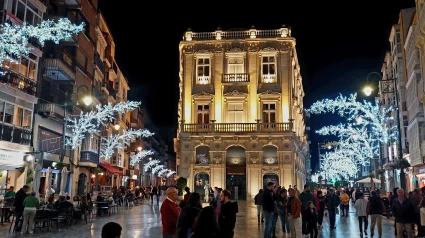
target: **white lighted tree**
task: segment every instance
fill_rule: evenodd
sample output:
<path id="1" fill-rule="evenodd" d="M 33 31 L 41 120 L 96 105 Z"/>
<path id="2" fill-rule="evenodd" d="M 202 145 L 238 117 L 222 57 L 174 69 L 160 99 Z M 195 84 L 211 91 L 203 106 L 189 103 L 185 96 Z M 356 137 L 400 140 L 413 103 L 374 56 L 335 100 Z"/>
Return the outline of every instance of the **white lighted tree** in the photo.
<path id="1" fill-rule="evenodd" d="M 167 173 L 166 177 L 169 178 L 177 173 L 175 172 L 177 171 L 171 171 Z"/>
<path id="2" fill-rule="evenodd" d="M 139 129 L 137 130 L 131 129 L 129 130 L 123 130 L 122 134 L 111 135 L 107 137 L 102 138 L 101 153 L 101 157 L 107 160 L 111 158 L 115 151 L 116 150 L 120 150 L 129 145 L 137 139 L 135 138 L 144 137 L 149 137 L 153 135 L 149 130 L 145 129 Z"/>
<path id="3" fill-rule="evenodd" d="M 92 134 L 99 131 L 101 125 L 105 125 L 114 119 L 114 116 L 126 113 L 133 110 L 139 106 L 140 102 L 129 101 L 127 102 L 121 102 L 114 105 L 110 103 L 106 105 L 97 105 L 94 111 L 87 112 L 83 112 L 77 117 L 67 117 L 67 127 L 71 129 L 71 137 L 67 139 L 65 143 L 73 149 L 77 148 L 81 145 L 81 141 L 85 138 L 87 134 Z"/>
<path id="4" fill-rule="evenodd" d="M 144 164 L 144 170 L 145 172 L 150 171 L 148 170 L 154 167 L 161 162 L 158 160 L 152 160 Z"/>
<path id="5" fill-rule="evenodd" d="M 168 172 L 169 172 L 169 170 L 165 168 L 160 170 L 159 169 L 158 176 L 161 176 Z"/>
<path id="6" fill-rule="evenodd" d="M 43 21 L 39 24 L 35 26 L 24 23 L 21 25 L 13 25 L 6 23 L 0 26 L 0 67 L 4 60 L 6 60 L 28 56 L 32 49 L 32 47 L 28 44 L 28 40 L 31 38 L 37 39 L 39 43 L 43 46 L 45 42 L 51 40 L 58 44 L 60 40 L 71 38 L 73 34 L 77 34 L 84 30 L 84 24 L 77 25 L 73 24 L 66 18 L 62 18 L 56 22 L 51 20 Z"/>
<path id="7" fill-rule="evenodd" d="M 159 171 L 164 168 L 164 165 L 161 165 L 157 164 L 156 166 L 152 168 L 152 174 L 155 174 Z"/>
<path id="8" fill-rule="evenodd" d="M 327 179 L 348 179 L 348 178 L 356 175 L 358 171 L 357 164 L 354 163 L 352 158 L 343 151 L 338 151 L 325 153 L 322 157 L 321 166 L 321 170 L 318 174 Z"/>
<path id="9" fill-rule="evenodd" d="M 318 134 L 326 136 L 331 135 L 337 135 L 339 139 L 338 145 L 336 149 L 342 153 L 347 154 L 352 158 L 354 163 L 364 165 L 368 164 L 370 160 L 379 155 L 379 149 L 377 141 L 372 136 L 372 134 L 367 131 L 367 127 L 363 126 L 356 125 L 349 123 L 344 125 L 340 124 L 336 126 L 326 126 L 316 131 Z"/>
<path id="10" fill-rule="evenodd" d="M 152 155 L 155 153 L 151 150 L 143 150 L 141 151 L 136 154 L 132 156 L 131 156 L 130 160 L 130 164 L 133 166 L 137 163 L 141 161 L 144 158 L 150 155 Z"/>
<path id="11" fill-rule="evenodd" d="M 362 123 L 365 127 L 370 127 L 370 131 L 375 139 L 382 143 L 386 144 L 390 141 L 397 140 L 397 126 L 394 122 L 393 116 L 389 116 L 394 109 L 393 107 L 380 107 L 376 101 L 374 104 L 366 101 L 361 102 L 357 101 L 357 94 L 351 94 L 348 98 L 340 95 L 334 99 L 325 99 L 314 103 L 308 111 L 313 114 L 321 114 L 328 113 L 337 114 L 340 116 L 347 118 L 348 122 L 352 122 L 361 119 Z"/>

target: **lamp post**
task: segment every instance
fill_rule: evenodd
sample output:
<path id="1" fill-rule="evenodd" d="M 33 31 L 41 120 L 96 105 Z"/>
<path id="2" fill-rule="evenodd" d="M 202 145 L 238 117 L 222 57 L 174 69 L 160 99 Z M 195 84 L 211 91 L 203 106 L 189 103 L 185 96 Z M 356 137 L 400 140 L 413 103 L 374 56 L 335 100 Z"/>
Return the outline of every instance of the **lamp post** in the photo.
<path id="1" fill-rule="evenodd" d="M 383 79 L 380 74 L 376 72 L 371 72 L 367 77 L 367 82 L 369 77 L 372 74 L 376 74 L 380 76 L 379 82 L 380 92 L 383 94 L 393 94 L 395 99 L 396 111 L 397 124 L 398 138 L 398 152 L 397 159 L 402 159 L 403 157 L 402 141 L 401 132 L 401 127 L 399 105 L 399 93 L 397 87 L 397 79 Z M 400 171 L 400 187 L 404 189 L 406 188 L 405 174 L 403 168 L 401 168 Z M 370 96 L 371 94 L 370 92 L 368 95 L 369 89 L 369 88 L 373 90 L 368 84 L 363 90 L 366 96 Z M 379 164 L 381 164 L 381 160 L 379 157 Z"/>

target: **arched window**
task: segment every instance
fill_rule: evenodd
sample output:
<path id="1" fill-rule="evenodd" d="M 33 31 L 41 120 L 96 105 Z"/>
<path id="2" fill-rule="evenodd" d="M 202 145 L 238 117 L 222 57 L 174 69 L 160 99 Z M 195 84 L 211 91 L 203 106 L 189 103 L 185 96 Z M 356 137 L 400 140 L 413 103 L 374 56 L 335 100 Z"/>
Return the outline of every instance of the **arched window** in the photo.
<path id="1" fill-rule="evenodd" d="M 195 164 L 201 164 L 199 165 L 206 164 L 210 164 L 209 152 L 210 148 L 207 146 L 200 146 L 196 148 L 196 160 Z"/>

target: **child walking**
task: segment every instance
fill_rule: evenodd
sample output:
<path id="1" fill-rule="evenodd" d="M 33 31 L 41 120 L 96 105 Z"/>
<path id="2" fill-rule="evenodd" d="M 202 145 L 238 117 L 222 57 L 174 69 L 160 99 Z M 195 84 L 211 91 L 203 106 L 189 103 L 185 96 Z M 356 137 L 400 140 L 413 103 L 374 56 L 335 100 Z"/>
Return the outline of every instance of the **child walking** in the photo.
<path id="1" fill-rule="evenodd" d="M 317 225 L 318 219 L 318 214 L 313 202 L 311 201 L 310 200 L 307 204 L 306 209 L 304 210 L 302 215 L 306 218 L 307 222 L 307 231 L 309 235 L 310 233 L 310 238 L 317 238 L 318 236 L 318 229 Z"/>

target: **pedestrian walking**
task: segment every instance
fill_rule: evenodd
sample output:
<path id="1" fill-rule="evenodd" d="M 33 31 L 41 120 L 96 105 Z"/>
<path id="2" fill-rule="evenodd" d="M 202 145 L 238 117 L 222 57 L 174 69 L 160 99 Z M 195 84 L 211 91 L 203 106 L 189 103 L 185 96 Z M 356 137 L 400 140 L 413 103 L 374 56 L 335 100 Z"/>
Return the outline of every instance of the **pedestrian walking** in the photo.
<path id="1" fill-rule="evenodd" d="M 356 216 L 358 217 L 359 229 L 361 237 L 363 237 L 363 231 L 366 236 L 367 236 L 368 219 L 367 218 L 367 204 L 368 202 L 364 199 L 364 195 L 365 194 L 361 193 L 359 199 L 357 199 L 354 206 L 356 210 Z M 364 230 L 363 227 L 363 223 L 364 225 Z"/>
<path id="2" fill-rule="evenodd" d="M 338 207 L 340 203 L 340 199 L 338 197 L 335 193 L 334 189 L 329 189 L 329 193 L 327 194 L 325 199 L 325 203 L 328 209 L 329 219 L 330 224 L 330 228 L 331 230 L 336 228 L 335 226 L 336 214 L 336 210 Z"/>
<path id="3" fill-rule="evenodd" d="M 287 208 L 288 218 L 290 226 L 291 236 L 293 238 L 298 238 L 302 235 L 298 233 L 297 228 L 300 226 L 301 206 L 300 200 L 295 196 L 296 191 L 293 189 L 288 189 L 289 193 L 290 199 L 289 197 Z"/>
<path id="4" fill-rule="evenodd" d="M 303 213 L 302 215 L 303 217 L 306 222 L 306 231 L 305 235 L 310 235 L 310 238 L 317 238 L 318 236 L 318 229 L 317 224 L 318 220 L 318 216 L 316 208 L 313 202 L 308 202 L 304 211 L 303 209 Z"/>
<path id="5" fill-rule="evenodd" d="M 257 213 L 258 223 L 260 223 L 260 218 L 261 216 L 261 220 L 262 224 L 264 222 L 263 207 L 263 189 L 260 189 L 258 194 L 254 197 L 254 202 L 257 208 Z"/>
<path id="6" fill-rule="evenodd" d="M 414 238 L 412 226 L 414 222 L 414 207 L 410 199 L 406 198 L 405 193 L 403 189 L 399 188 L 397 191 L 397 198 L 394 199 L 392 203 L 392 211 L 395 218 L 396 230 L 397 234 L 397 238 L 403 238 L 403 230 L 407 233 L 408 238 Z"/>
<path id="7" fill-rule="evenodd" d="M 376 224 L 378 232 L 378 237 L 381 238 L 382 236 L 382 218 L 384 211 L 384 204 L 382 200 L 376 191 L 371 191 L 371 196 L 368 201 L 366 212 L 367 210 L 367 215 L 370 215 L 371 221 L 370 230 L 370 234 L 372 238 L 374 235 L 374 229 Z"/>
<path id="8" fill-rule="evenodd" d="M 310 202 L 314 203 L 315 199 L 313 193 L 310 192 L 310 188 L 307 184 L 306 186 L 305 184 L 303 192 L 299 195 L 299 197 L 301 204 L 301 211 L 303 211 L 307 208 L 307 204 Z M 307 234 L 307 221 L 302 215 L 302 234 L 305 235 Z"/>
<path id="9" fill-rule="evenodd" d="M 275 202 L 274 201 L 273 194 L 274 184 L 273 182 L 269 182 L 264 192 L 263 193 L 263 212 L 265 219 L 265 225 L 264 238 L 270 238 L 273 228 L 275 207 L 274 206 Z"/>

